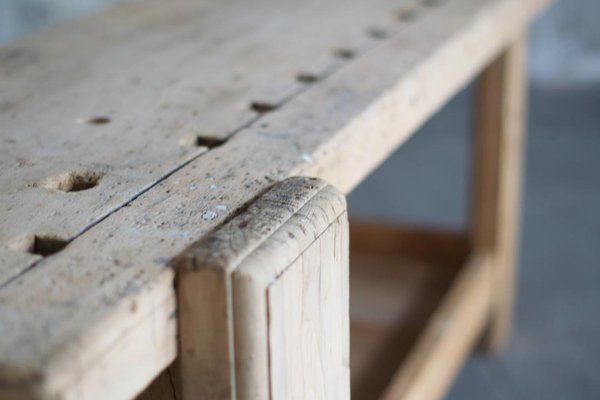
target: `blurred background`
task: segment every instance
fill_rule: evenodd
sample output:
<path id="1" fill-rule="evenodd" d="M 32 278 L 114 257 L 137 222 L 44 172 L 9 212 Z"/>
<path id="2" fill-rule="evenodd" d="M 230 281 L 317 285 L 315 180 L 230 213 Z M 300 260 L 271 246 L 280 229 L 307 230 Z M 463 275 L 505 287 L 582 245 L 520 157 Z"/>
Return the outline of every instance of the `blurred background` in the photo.
<path id="1" fill-rule="evenodd" d="M 530 107 L 519 287 L 514 334 L 506 352 L 495 358 L 474 356 L 462 373 L 449 395 L 449 399 L 600 399 L 600 391 L 600 300 L 600 0 L 564 0 L 554 4 L 534 25 L 531 32 L 529 65 L 530 83 Z M 372 218 L 459 227 L 465 224 L 467 204 L 470 112 L 470 92 L 467 88 L 430 121 L 350 196 L 350 211 L 355 215 Z M 119 0 L 0 0 L 0 45 L 62 21 L 110 6 Z M 380 199 L 375 208 L 372 202 L 373 198 Z"/>

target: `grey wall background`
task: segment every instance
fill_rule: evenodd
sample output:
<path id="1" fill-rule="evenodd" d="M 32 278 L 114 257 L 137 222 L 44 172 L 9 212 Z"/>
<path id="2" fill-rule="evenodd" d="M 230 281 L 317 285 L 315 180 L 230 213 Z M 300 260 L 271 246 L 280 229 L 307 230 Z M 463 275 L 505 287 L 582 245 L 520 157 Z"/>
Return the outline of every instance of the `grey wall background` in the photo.
<path id="1" fill-rule="evenodd" d="M 111 5 L 118 2 L 120 0 L 0 0 L 0 45 L 12 41 L 21 36 L 45 29 L 52 25 L 65 20 L 93 12 Z"/>
<path id="2" fill-rule="evenodd" d="M 600 0 L 563 0 L 555 3 L 534 26 L 531 33 L 531 45 L 530 68 L 531 76 L 534 82 L 546 85 L 584 84 L 600 81 Z M 118 2 L 120 0 L 0 0 L 0 44 L 10 42 L 22 35 L 41 30 L 61 21 L 92 12 Z"/>
<path id="3" fill-rule="evenodd" d="M 550 7 L 536 23 L 533 28 L 531 38 L 531 49 L 530 66 L 533 80 L 548 84 L 585 84 L 600 81 L 600 0 L 560 0 Z"/>

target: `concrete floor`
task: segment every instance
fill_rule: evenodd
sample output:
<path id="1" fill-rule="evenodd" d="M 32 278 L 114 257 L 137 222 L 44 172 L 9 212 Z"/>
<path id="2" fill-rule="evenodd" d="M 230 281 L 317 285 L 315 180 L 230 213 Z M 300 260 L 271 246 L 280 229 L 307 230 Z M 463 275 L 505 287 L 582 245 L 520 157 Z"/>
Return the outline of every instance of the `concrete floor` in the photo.
<path id="1" fill-rule="evenodd" d="M 499 356 L 491 358 L 476 356 L 471 359 L 453 387 L 448 399 L 600 399 L 600 241 L 600 84 L 579 87 L 545 88 L 532 88 L 531 97 L 523 228 L 520 261 L 520 279 L 514 332 L 506 352 Z M 464 92 L 454 100 L 350 195 L 350 214 L 371 217 L 460 227 L 465 220 L 468 156 L 469 94 Z"/>

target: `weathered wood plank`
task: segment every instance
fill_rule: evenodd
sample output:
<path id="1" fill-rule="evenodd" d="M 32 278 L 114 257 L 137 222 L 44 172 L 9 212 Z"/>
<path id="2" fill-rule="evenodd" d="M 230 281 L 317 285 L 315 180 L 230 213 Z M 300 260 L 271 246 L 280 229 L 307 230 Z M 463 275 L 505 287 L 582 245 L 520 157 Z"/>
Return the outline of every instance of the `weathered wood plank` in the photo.
<path id="1" fill-rule="evenodd" d="M 391 34 L 400 29 L 393 19 L 393 12 L 408 0 L 380 0 L 351 2 L 289 1 L 256 0 L 251 2 L 237 0 L 226 4 L 207 1 L 179 0 L 167 3 L 157 0 L 141 2 L 131 0 L 111 11 L 57 28 L 41 37 L 27 38 L 0 50 L 0 239 L 0 246 L 24 251 L 23 243 L 32 241 L 35 235 L 70 240 L 150 187 L 175 170 L 259 118 L 264 107 L 278 107 L 311 85 L 310 79 L 321 80 L 350 61 L 336 56 L 336 50 L 347 49 L 357 56 L 377 46 L 382 40 L 369 36 L 369 28 L 385 28 Z M 254 101 L 263 107 L 253 108 Z M 81 182 L 73 188 L 72 181 Z"/>
<path id="2" fill-rule="evenodd" d="M 475 106 L 475 131 L 474 144 L 472 216 L 471 238 L 474 251 L 487 254 L 491 257 L 494 267 L 494 295 L 491 310 L 489 328 L 484 340 L 484 346 L 489 350 L 499 350 L 506 341 L 510 330 L 513 303 L 515 294 L 515 267 L 519 237 L 521 179 L 522 175 L 526 97 L 525 35 L 515 40 L 500 57 L 483 72 L 476 87 Z"/>
<path id="3" fill-rule="evenodd" d="M 106 353 L 118 346 L 124 334 L 140 324 L 151 324 L 160 300 L 173 297 L 173 274 L 167 263 L 192 242 L 202 237 L 272 184 L 289 176 L 307 174 L 325 178 L 347 193 L 449 98 L 502 50 L 516 33 L 522 30 L 532 14 L 534 2 L 511 0 L 451 0 L 430 9 L 420 8 L 415 20 L 390 28 L 390 37 L 358 53 L 353 60 L 337 61 L 343 66 L 236 134 L 224 145 L 206 152 L 142 195 L 83 234 L 54 256 L 45 258 L 25 274 L 10 280 L 0 291 L 0 317 L 2 333 L 0 341 L 0 393 L 33 393 L 40 397 L 80 397 L 88 374 L 105 373 L 104 382 L 119 378 L 112 368 L 95 371 Z M 151 346 L 147 351 L 150 358 L 139 378 L 148 382 L 175 357 Z M 94 201 L 69 196 L 67 202 L 47 203 L 60 212 L 72 211 L 76 216 L 78 206 L 95 209 Z M 185 126 L 168 125 L 164 131 L 183 133 Z M 122 358 L 110 361 L 128 366 L 129 355 L 123 352 Z M 164 348 L 174 347 L 175 339 L 174 334 L 165 340 Z M 141 119 L 150 108 L 143 105 L 135 114 Z M 169 63 L 184 64 L 185 58 L 173 57 Z M 164 116 L 166 122 L 178 119 L 179 113 Z M 113 393 L 113 398 L 127 397 L 136 393 Z M 105 394 L 85 391 L 85 399 Z M 367 21 L 359 11 L 353 16 L 360 22 Z M 244 65 L 244 56 L 228 56 Z M 15 215 L 2 212 L 3 223 Z M 65 195 L 92 194 L 95 189 Z M 23 227 L 28 226 L 30 218 L 23 216 Z M 145 101 L 151 101 L 154 92 L 149 91 Z M 198 127 L 198 120 L 190 120 L 190 126 Z M 352 23 L 352 30 L 364 23 Z M 123 140 L 112 143 L 118 149 Z M 326 21 L 333 14 L 324 13 Z M 111 182 L 105 175 L 101 182 Z M 285 31 L 287 26 L 274 26 Z"/>

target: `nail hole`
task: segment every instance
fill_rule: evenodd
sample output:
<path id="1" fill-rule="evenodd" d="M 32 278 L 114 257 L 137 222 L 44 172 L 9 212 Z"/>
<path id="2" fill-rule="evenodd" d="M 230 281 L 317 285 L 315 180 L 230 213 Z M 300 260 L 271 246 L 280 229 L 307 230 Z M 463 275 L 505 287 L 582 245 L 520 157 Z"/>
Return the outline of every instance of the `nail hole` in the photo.
<path id="1" fill-rule="evenodd" d="M 381 39 L 385 39 L 388 35 L 388 34 L 385 29 L 379 28 L 369 28 L 367 31 L 367 35 L 372 38 L 380 40 Z"/>
<path id="2" fill-rule="evenodd" d="M 21 251 L 45 257 L 55 254 L 64 249 L 68 245 L 68 241 L 55 236 L 45 235 L 32 235 L 30 236 L 22 237 L 14 241 L 10 247 L 16 251 Z"/>
<path id="3" fill-rule="evenodd" d="M 87 122 L 92 125 L 104 125 L 110 123 L 110 118 L 103 116 L 96 116 L 98 117 L 89 118 Z"/>
<path id="4" fill-rule="evenodd" d="M 353 50 L 344 48 L 342 48 L 334 51 L 334 55 L 339 58 L 342 59 L 350 59 L 354 58 L 356 54 Z"/>
<path id="5" fill-rule="evenodd" d="M 46 189 L 55 190 L 66 192 L 74 192 L 88 190 L 98 185 L 103 175 L 102 173 L 88 171 L 83 172 L 77 172 L 65 173 L 58 176 L 47 179 L 42 186 L 46 188 Z"/>
<path id="6" fill-rule="evenodd" d="M 256 112 L 260 114 L 261 114 L 273 111 L 277 109 L 278 107 L 276 104 L 264 102 L 258 102 L 256 101 L 251 103 L 251 109 Z"/>
<path id="7" fill-rule="evenodd" d="M 300 82 L 305 84 L 309 84 L 317 82 L 320 79 L 316 75 L 308 73 L 301 73 L 297 75 L 296 79 Z"/>
<path id="8" fill-rule="evenodd" d="M 195 146 L 201 147 L 205 147 L 209 149 L 212 149 L 220 146 L 226 142 L 226 141 L 227 140 L 214 137 L 202 136 L 196 136 L 195 142 Z"/>

